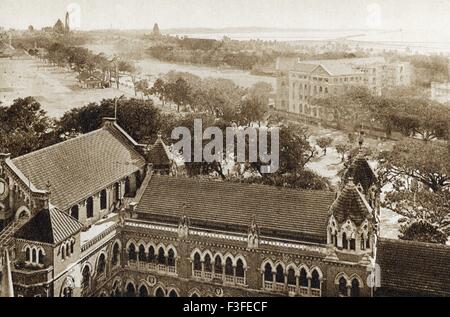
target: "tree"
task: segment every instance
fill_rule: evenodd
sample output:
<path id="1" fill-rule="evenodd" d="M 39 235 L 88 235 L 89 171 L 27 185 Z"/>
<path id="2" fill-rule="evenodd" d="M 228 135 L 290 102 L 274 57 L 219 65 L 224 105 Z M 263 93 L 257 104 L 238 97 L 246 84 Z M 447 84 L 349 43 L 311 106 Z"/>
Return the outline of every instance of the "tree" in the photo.
<path id="1" fill-rule="evenodd" d="M 31 25 L 29 25 L 28 30 L 30 32 L 34 32 L 34 27 Z"/>
<path id="2" fill-rule="evenodd" d="M 165 106 L 165 102 L 167 97 L 167 93 L 166 89 L 167 87 L 166 82 L 162 79 L 158 78 L 155 82 L 153 86 L 150 90 L 149 92 L 150 94 L 158 97 L 164 106 Z"/>
<path id="3" fill-rule="evenodd" d="M 335 146 L 337 153 L 341 155 L 341 162 L 344 162 L 345 160 L 345 155 L 350 151 L 351 147 L 352 146 L 348 143 L 340 143 Z"/>
<path id="4" fill-rule="evenodd" d="M 0 140 L 0 150 L 4 152 L 9 152 L 14 157 L 20 156 L 57 142 L 57 138 L 52 130 L 53 125 L 52 121 L 47 115 L 45 111 L 41 109 L 41 105 L 31 97 L 16 99 L 10 107 L 0 106 L 0 134 L 2 137 Z"/>
<path id="5" fill-rule="evenodd" d="M 333 139 L 329 137 L 322 137 L 316 140 L 317 144 L 323 151 L 325 156 L 326 156 L 327 152 L 327 148 L 331 146 L 333 143 Z"/>
<path id="6" fill-rule="evenodd" d="M 191 90 L 189 84 L 183 78 L 179 78 L 175 83 L 169 83 L 166 88 L 166 93 L 169 100 L 176 104 L 177 108 L 177 112 L 180 112 L 180 107 L 190 104 L 191 100 Z"/>
<path id="7" fill-rule="evenodd" d="M 118 122 L 124 130 L 128 132 L 135 140 L 140 141 L 147 139 L 156 139 L 157 134 L 163 125 L 163 119 L 158 109 L 154 107 L 151 102 L 138 99 L 121 100 L 118 104 Z M 57 130 L 60 135 L 72 135 L 88 133 L 101 127 L 103 117 L 114 117 L 114 108 L 115 100 L 111 99 L 105 99 L 99 104 L 93 103 L 81 108 L 75 108 L 65 113 L 63 117 L 57 122 Z"/>
<path id="8" fill-rule="evenodd" d="M 445 233 L 435 225 L 425 220 L 420 220 L 416 221 L 409 221 L 400 228 L 401 234 L 399 238 L 403 240 L 412 240 L 421 242 L 432 243 L 436 243 L 445 245 L 448 239 L 448 234 Z"/>
<path id="9" fill-rule="evenodd" d="M 386 181 L 402 180 L 407 179 L 413 179 L 421 183 L 435 192 L 450 187 L 450 165 L 448 161 L 448 143 L 443 141 L 426 142 L 410 139 L 395 144 L 392 150 L 380 153 L 379 160 L 380 164 L 379 168 L 380 172 L 386 175 Z"/>

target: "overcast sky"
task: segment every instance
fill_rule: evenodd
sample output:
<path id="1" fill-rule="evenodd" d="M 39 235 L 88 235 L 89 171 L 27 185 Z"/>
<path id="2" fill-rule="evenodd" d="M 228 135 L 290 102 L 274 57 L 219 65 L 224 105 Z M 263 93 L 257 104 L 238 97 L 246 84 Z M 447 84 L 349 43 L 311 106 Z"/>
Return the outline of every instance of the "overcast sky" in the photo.
<path id="1" fill-rule="evenodd" d="M 188 27 L 204 27 L 213 28 L 254 26 L 280 28 L 341 29 L 365 29 L 370 28 L 420 30 L 436 30 L 442 32 L 450 32 L 450 0 L 283 0 L 76 0 L 0 0 L 0 26 L 8 28 L 24 29 L 30 24 L 38 28 L 54 24 L 58 18 L 63 18 L 69 5 L 74 3 L 81 8 L 81 30 L 94 29 L 118 28 L 131 29 L 150 29 L 156 21 L 162 29 Z"/>

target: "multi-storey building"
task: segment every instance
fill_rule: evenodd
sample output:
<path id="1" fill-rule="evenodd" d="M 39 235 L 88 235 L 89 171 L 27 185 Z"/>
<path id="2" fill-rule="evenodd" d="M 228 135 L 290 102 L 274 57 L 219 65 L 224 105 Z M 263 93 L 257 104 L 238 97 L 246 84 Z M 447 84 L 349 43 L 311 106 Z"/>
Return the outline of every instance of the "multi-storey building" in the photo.
<path id="1" fill-rule="evenodd" d="M 411 81 L 411 73 L 409 63 L 387 64 L 383 57 L 372 57 L 370 58 L 362 58 L 331 60 L 303 61 L 293 58 L 279 58 L 276 65 L 278 72 L 276 106 L 278 110 L 297 114 L 318 120 L 323 116 L 320 109 L 311 105 L 311 99 L 341 94 L 350 86 L 363 86 L 368 88 L 375 94 L 380 95 L 384 90 L 392 87 L 409 85 Z"/>
<path id="2" fill-rule="evenodd" d="M 442 103 L 446 103 L 450 102 L 450 83 L 442 83 L 432 82 L 431 87 L 431 99 L 438 102 Z"/>
<path id="3" fill-rule="evenodd" d="M 102 129 L 13 160 L 3 154 L 1 158 L 0 182 L 4 185 L 0 195 L 1 210 L 6 228 L 0 235 L 0 247 L 8 257 L 2 257 L 2 295 L 71 297 L 76 296 L 277 296 L 369 296 L 390 294 L 419 295 L 450 295 L 450 278 L 446 272 L 450 265 L 449 247 L 382 239 L 379 235 L 379 202 L 376 177 L 364 157 L 358 155 L 343 177 L 343 187 L 339 192 L 315 191 L 302 191 L 264 186 L 185 178 L 175 175 L 166 147 L 160 138 L 151 146 L 139 145 L 111 119 L 105 119 Z"/>

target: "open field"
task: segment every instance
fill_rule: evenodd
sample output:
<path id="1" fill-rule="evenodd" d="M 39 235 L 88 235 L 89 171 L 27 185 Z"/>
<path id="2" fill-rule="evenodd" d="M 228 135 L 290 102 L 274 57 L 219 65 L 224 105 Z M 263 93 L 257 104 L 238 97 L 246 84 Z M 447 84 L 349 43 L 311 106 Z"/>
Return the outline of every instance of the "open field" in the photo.
<path id="1" fill-rule="evenodd" d="M 75 107 L 80 107 L 92 102 L 97 102 L 106 98 L 113 98 L 124 94 L 124 92 L 113 88 L 105 89 L 83 89 L 79 87 L 75 74 L 61 68 L 49 66 L 40 61 L 29 58 L 30 59 L 0 59 L 0 101 L 5 105 L 10 105 L 14 99 L 32 96 L 41 104 L 43 108 L 51 117 L 60 117 L 67 111 Z"/>

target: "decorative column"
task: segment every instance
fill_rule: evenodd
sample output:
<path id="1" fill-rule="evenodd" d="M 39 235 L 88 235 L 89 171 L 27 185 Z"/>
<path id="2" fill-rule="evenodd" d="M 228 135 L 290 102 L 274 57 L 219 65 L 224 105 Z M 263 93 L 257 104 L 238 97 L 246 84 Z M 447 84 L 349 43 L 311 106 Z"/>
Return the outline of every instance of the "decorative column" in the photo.
<path id="1" fill-rule="evenodd" d="M 311 296 L 311 279 L 312 279 L 311 277 L 307 277 L 308 281 L 308 296 Z"/>

